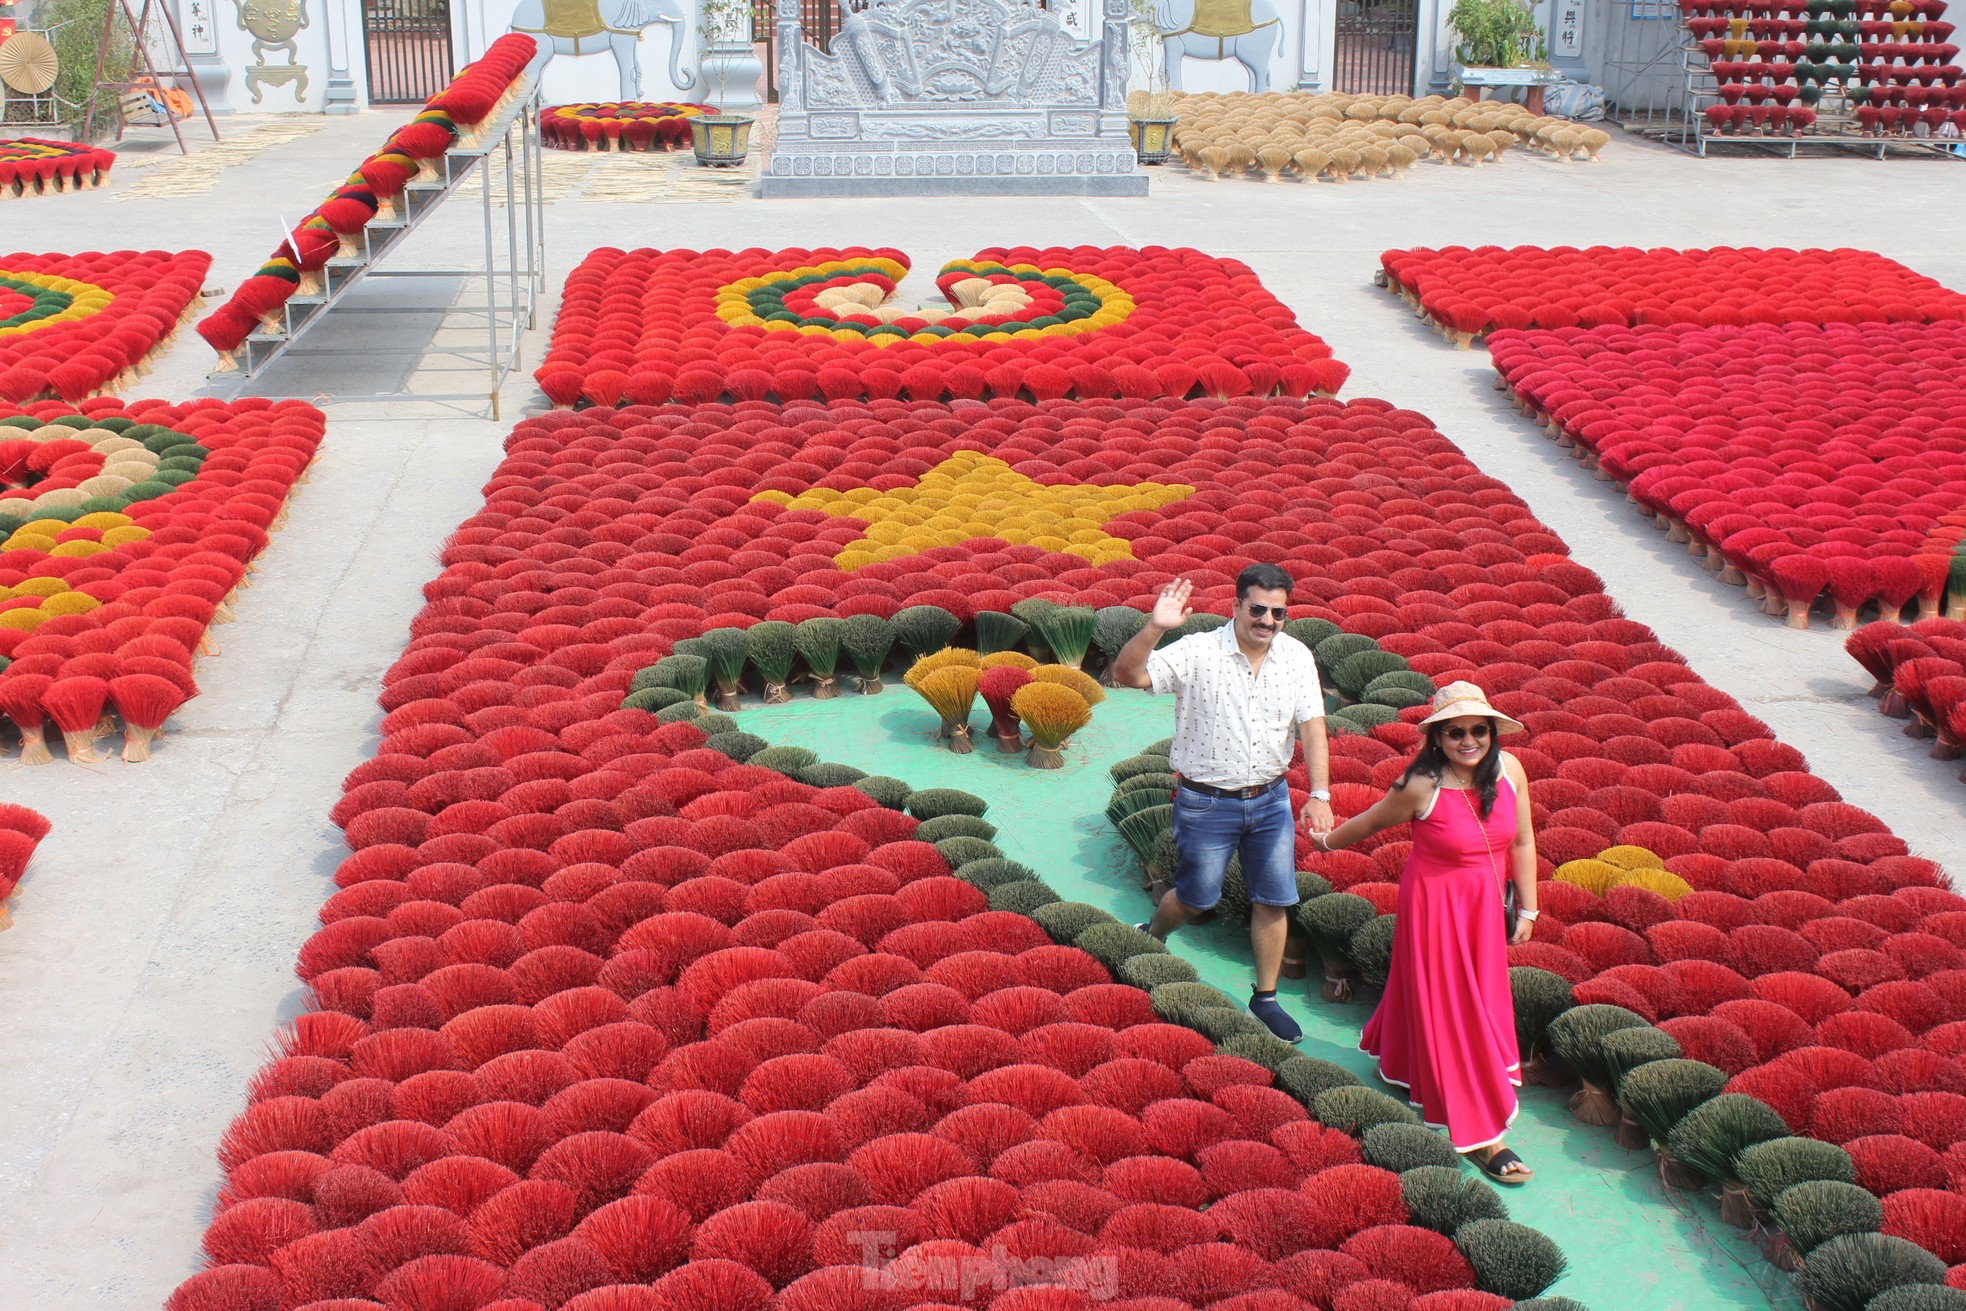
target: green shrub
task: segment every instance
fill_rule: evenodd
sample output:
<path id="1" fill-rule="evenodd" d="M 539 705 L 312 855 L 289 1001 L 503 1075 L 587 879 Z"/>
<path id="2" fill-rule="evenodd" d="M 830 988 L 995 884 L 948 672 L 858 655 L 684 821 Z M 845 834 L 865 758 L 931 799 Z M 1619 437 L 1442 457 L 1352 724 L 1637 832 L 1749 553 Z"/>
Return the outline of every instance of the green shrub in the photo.
<path id="1" fill-rule="evenodd" d="M 1299 905 L 1329 894 L 1331 890 L 1330 884 L 1321 876 L 1311 871 L 1299 870 L 1294 873 Z"/>
<path id="2" fill-rule="evenodd" d="M 1238 1003 L 1225 993 L 1209 984 L 1198 983 L 1170 983 L 1154 988 L 1149 996 L 1157 1015 L 1171 1023 L 1187 1025 L 1193 1015 L 1203 1009 L 1240 1010 Z"/>
<path id="3" fill-rule="evenodd" d="M 1385 707 L 1396 712 L 1404 709 L 1428 705 L 1432 699 L 1432 695 L 1413 691 L 1404 687 L 1389 686 L 1376 691 L 1368 691 L 1360 703 Z"/>
<path id="4" fill-rule="evenodd" d="M 1375 1126 L 1389 1123 L 1420 1124 L 1418 1113 L 1404 1103 L 1375 1089 L 1355 1085 L 1330 1088 L 1317 1096 L 1314 1103 L 1314 1114 L 1324 1124 L 1358 1136 Z"/>
<path id="5" fill-rule="evenodd" d="M 1169 805 L 1166 792 L 1137 789 L 1133 790 L 1115 790 L 1105 809 L 1105 817 L 1116 829 L 1130 816 L 1154 807 Z"/>
<path id="6" fill-rule="evenodd" d="M 697 640 L 701 655 L 707 660 L 710 680 L 717 690 L 719 709 L 736 709 L 736 696 L 742 685 L 742 674 L 750 652 L 750 642 L 747 630 L 735 627 L 723 627 L 705 631 Z"/>
<path id="7" fill-rule="evenodd" d="M 1272 1036 L 1264 1024 L 1239 1007 L 1232 1010 L 1209 1007 L 1198 1011 L 1185 1023 L 1219 1045 L 1239 1036 Z"/>
<path id="8" fill-rule="evenodd" d="M 1453 1240 L 1474 1267 L 1479 1288 L 1518 1301 L 1537 1296 L 1561 1278 L 1568 1264 L 1555 1243 L 1543 1234 L 1509 1220 L 1485 1219 L 1467 1222 L 1454 1233 Z"/>
<path id="9" fill-rule="evenodd" d="M 1389 976 L 1397 916 L 1389 913 L 1367 921 L 1354 933 L 1346 952 L 1362 978 L 1373 985 L 1383 987 Z"/>
<path id="10" fill-rule="evenodd" d="M 1322 680 L 1331 687 L 1337 687 L 1336 671 L 1344 661 L 1362 652 L 1379 650 L 1377 642 L 1371 638 L 1357 634 L 1340 632 L 1322 640 L 1312 649 Z"/>
<path id="11" fill-rule="evenodd" d="M 1854 1184 L 1827 1180 L 1805 1182 L 1789 1187 L 1776 1197 L 1772 1216 L 1795 1250 L 1805 1255 L 1839 1236 L 1877 1232 L 1885 1219 L 1880 1201 L 1870 1192 Z"/>
<path id="12" fill-rule="evenodd" d="M 1947 1267 L 1935 1256 L 1905 1239 L 1878 1233 L 1853 1233 L 1832 1237 L 1809 1252 L 1796 1284 L 1820 1311 L 1863 1311 L 1872 1298 L 1888 1290 L 1905 1284 L 1943 1284 Z"/>
<path id="13" fill-rule="evenodd" d="M 1614 1086 L 1613 1076 L 1599 1049 L 1603 1036 L 1621 1029 L 1646 1026 L 1648 1021 L 1625 1008 L 1604 1004 L 1589 1004 L 1570 1008 L 1551 1021 L 1547 1031 L 1550 1046 L 1555 1055 L 1588 1082 L 1607 1090 Z"/>
<path id="14" fill-rule="evenodd" d="M 892 630 L 895 638 L 913 660 L 940 650 L 948 646 L 961 625 L 958 617 L 941 607 L 930 605 L 918 605 L 902 609 L 892 618 Z"/>
<path id="15" fill-rule="evenodd" d="M 1443 1135 L 1422 1125 L 1399 1123 L 1385 1123 L 1374 1126 L 1364 1134 L 1361 1152 L 1366 1163 L 1398 1173 L 1425 1167 L 1456 1168 L 1460 1156 Z"/>
<path id="16" fill-rule="evenodd" d="M 1165 944 L 1151 935 L 1126 924 L 1116 922 L 1111 924 L 1098 924 L 1087 929 L 1075 939 L 1073 945 L 1086 952 L 1112 971 L 1118 971 L 1126 960 L 1142 954 L 1166 954 L 1168 950 Z"/>
<path id="17" fill-rule="evenodd" d="M 1334 892 L 1301 903 L 1293 912 L 1293 917 L 1309 938 L 1322 959 L 1328 963 L 1350 963 L 1349 947 L 1352 937 L 1363 924 L 1377 916 L 1376 908 L 1366 899 L 1351 893 Z"/>
<path id="18" fill-rule="evenodd" d="M 1356 1075 L 1333 1062 L 1300 1055 L 1277 1069 L 1277 1085 L 1293 1097 L 1309 1106 L 1314 1106 L 1318 1095 L 1333 1088 L 1363 1085 Z"/>
<path id="19" fill-rule="evenodd" d="M 948 815 L 966 815 L 981 818 L 988 809 L 987 801 L 972 794 L 952 788 L 932 788 L 911 792 L 906 800 L 905 810 L 919 820 L 929 820 Z"/>
<path id="20" fill-rule="evenodd" d="M 1150 991 L 1163 984 L 1198 981 L 1198 973 L 1190 963 L 1171 953 L 1136 955 L 1123 962 L 1116 972 L 1120 980 L 1130 985 Z"/>
<path id="21" fill-rule="evenodd" d="M 740 731 L 736 720 L 730 716 L 716 711 L 704 711 L 691 723 L 708 737 L 712 737 L 722 733 L 730 733 Z"/>
<path id="22" fill-rule="evenodd" d="M 952 837 L 971 837 L 989 841 L 993 840 L 998 831 L 996 827 L 980 817 L 963 814 L 948 814 L 924 821 L 917 828 L 916 839 L 933 843 Z"/>
<path id="23" fill-rule="evenodd" d="M 1029 627 L 1022 620 L 1006 612 L 976 612 L 973 621 L 977 636 L 977 650 L 980 656 L 1016 649 L 1027 633 Z"/>
<path id="24" fill-rule="evenodd" d="M 1109 773 L 1116 785 L 1124 782 L 1135 775 L 1166 772 L 1168 764 L 1167 757 L 1141 754 L 1125 758 L 1117 762 L 1109 768 Z"/>
<path id="25" fill-rule="evenodd" d="M 1694 1108 L 1718 1095 L 1727 1081 L 1726 1073 L 1702 1062 L 1679 1058 L 1645 1063 L 1624 1076 L 1617 1084 L 1617 1100 L 1626 1113 L 1644 1128 L 1655 1143 L 1667 1144 L 1675 1127 Z"/>
<path id="26" fill-rule="evenodd" d="M 1457 1164 L 1441 1163 L 1420 1166 L 1401 1172 L 1401 1191 L 1413 1224 L 1450 1236 L 1470 1221 L 1508 1219 L 1507 1209 L 1494 1190 L 1462 1171 Z M 1385 1125 L 1376 1128 L 1370 1133 L 1379 1134 L 1398 1128 L 1410 1132 L 1413 1127 Z M 1429 1136 L 1439 1136 L 1423 1129 Z"/>
<path id="27" fill-rule="evenodd" d="M 749 662 L 758 673 L 766 691 L 782 690 L 789 679 L 792 666 L 797 653 L 797 629 L 795 625 L 782 621 L 765 620 L 753 625 L 747 632 L 749 640 Z"/>
<path id="28" fill-rule="evenodd" d="M 1966 1311 L 1966 1291 L 1947 1286 L 1925 1283 L 1911 1283 L 1895 1286 L 1879 1294 L 1866 1304 L 1865 1311 Z"/>
<path id="29" fill-rule="evenodd" d="M 688 694 L 678 689 L 669 687 L 646 687 L 640 690 L 630 692 L 621 704 L 623 709 L 639 709 L 652 713 L 656 713 L 673 705 L 690 701 Z"/>
<path id="30" fill-rule="evenodd" d="M 1436 690 L 1433 680 L 1425 675 L 1409 668 L 1389 671 L 1372 680 L 1364 689 L 1365 697 L 1370 698 L 1380 693 L 1396 688 L 1416 694 L 1429 701 Z"/>
<path id="31" fill-rule="evenodd" d="M 868 776 L 865 772 L 852 766 L 828 762 L 823 762 L 806 767 L 796 775 L 799 781 L 818 788 L 827 788 L 849 786 Z"/>
<path id="32" fill-rule="evenodd" d="M 1776 1198 L 1789 1188 L 1805 1182 L 1830 1181 L 1852 1184 L 1856 1182 L 1854 1165 L 1847 1151 L 1837 1145 L 1805 1137 L 1783 1137 L 1752 1145 L 1742 1152 L 1736 1162 L 1737 1177 L 1748 1189 L 1752 1201 L 1764 1210 L 1772 1210 Z"/>
<path id="33" fill-rule="evenodd" d="M 993 843 L 974 837 L 959 836 L 943 839 L 933 844 L 949 864 L 952 870 L 975 861 L 1002 858 L 1005 854 Z"/>
<path id="34" fill-rule="evenodd" d="M 913 790 L 910 786 L 900 780 L 885 776 L 870 775 L 856 781 L 851 785 L 888 809 L 902 810 Z"/>
<path id="35" fill-rule="evenodd" d="M 741 763 L 748 761 L 752 756 L 766 749 L 769 744 L 762 738 L 754 734 L 740 731 L 727 731 L 710 735 L 704 744 L 707 748 L 718 751 Z"/>
<path id="36" fill-rule="evenodd" d="M 683 692 L 691 698 L 700 701 L 708 685 L 710 663 L 701 656 L 672 653 L 639 672 L 631 686 L 638 690 L 647 687 L 671 687 Z"/>
<path id="37" fill-rule="evenodd" d="M 1789 1136 L 1785 1122 L 1766 1104 L 1748 1095 L 1721 1093 L 1691 1109 L 1672 1130 L 1667 1140 L 1668 1151 L 1678 1161 L 1717 1181 L 1735 1180 L 1735 1159 L 1749 1147 Z"/>
<path id="38" fill-rule="evenodd" d="M 1404 658 L 1394 653 L 1375 648 L 1361 651 L 1342 660 L 1335 668 L 1333 682 L 1345 694 L 1355 700 L 1362 699 L 1368 686 L 1376 679 L 1386 674 L 1406 670 L 1408 666 Z"/>
<path id="39" fill-rule="evenodd" d="M 873 615 L 861 614 L 845 618 L 840 635 L 840 650 L 849 658 L 861 683 L 861 690 L 866 693 L 877 693 L 882 690 L 881 673 L 895 639 L 892 625 L 886 620 Z"/>
<path id="40" fill-rule="evenodd" d="M 1529 1060 L 1544 1040 L 1550 1023 L 1572 1005 L 1571 985 L 1560 976 L 1542 969 L 1518 966 L 1509 970 L 1519 1051 L 1523 1061 Z"/>
<path id="41" fill-rule="evenodd" d="M 832 616 L 821 616 L 805 620 L 796 625 L 795 647 L 798 655 L 814 680 L 814 697 L 823 699 L 835 696 L 837 667 L 845 629 L 845 621 Z"/>
<path id="42" fill-rule="evenodd" d="M 753 754 L 748 763 L 771 769 L 795 779 L 802 770 L 818 763 L 817 753 L 801 747 L 781 745 L 768 747 Z"/>
<path id="43" fill-rule="evenodd" d="M 1138 791 L 1143 791 L 1155 794 L 1159 800 L 1166 801 L 1170 798 L 1177 784 L 1176 776 L 1166 772 L 1133 775 L 1118 786 L 1115 796 Z M 1167 765 L 1163 758 L 1162 763 L 1163 771 Z"/>
<path id="44" fill-rule="evenodd" d="M 1007 911 L 1028 916 L 1041 906 L 1061 900 L 1057 893 L 1041 881 L 1028 879 L 999 885 L 988 892 L 989 908 L 994 911 Z"/>
<path id="45" fill-rule="evenodd" d="M 1274 1073 L 1289 1061 L 1300 1057 L 1295 1047 L 1265 1031 L 1260 1034 L 1244 1034 L 1233 1036 L 1222 1041 L 1220 1047 L 1223 1053 L 1251 1061 Z"/>
<path id="46" fill-rule="evenodd" d="M 1325 619 L 1314 617 L 1306 617 L 1287 621 L 1283 631 L 1314 650 L 1324 639 L 1337 635 L 1342 631 L 1337 624 Z"/>
<path id="47" fill-rule="evenodd" d="M 996 858 L 971 861 L 954 869 L 955 876 L 986 892 L 1008 883 L 1037 880 L 1037 872 L 1018 862 L 1006 859 Z"/>
<path id="48" fill-rule="evenodd" d="M 1665 1031 L 1648 1025 L 1620 1030 L 1606 1035 L 1599 1044 L 1603 1061 L 1618 1080 L 1631 1071 L 1651 1062 L 1681 1058 L 1682 1046 Z"/>
<path id="49" fill-rule="evenodd" d="M 1075 668 L 1081 666 L 1094 638 L 1097 614 L 1088 606 L 1057 606 L 1041 613 L 1032 623 L 1053 654 L 1057 662 Z"/>
<path id="50" fill-rule="evenodd" d="M 1098 924 L 1118 922 L 1110 914 L 1096 907 L 1080 902 L 1059 901 L 1038 907 L 1031 916 L 1057 943 L 1069 945 L 1086 929 Z"/>
<path id="51" fill-rule="evenodd" d="M 1104 606 L 1096 612 L 1092 641 L 1109 663 L 1116 662 L 1119 652 L 1144 627 L 1148 617 L 1144 612 L 1129 606 Z"/>

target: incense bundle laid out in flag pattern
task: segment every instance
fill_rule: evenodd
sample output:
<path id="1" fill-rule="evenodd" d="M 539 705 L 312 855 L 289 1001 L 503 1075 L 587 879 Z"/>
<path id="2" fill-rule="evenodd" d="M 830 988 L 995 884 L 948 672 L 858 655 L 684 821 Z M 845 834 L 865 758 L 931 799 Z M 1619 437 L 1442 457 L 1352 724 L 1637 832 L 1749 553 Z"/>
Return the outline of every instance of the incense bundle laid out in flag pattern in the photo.
<path id="1" fill-rule="evenodd" d="M 324 289 L 323 272 L 331 258 L 355 259 L 366 251 L 366 234 L 371 222 L 398 223 L 402 219 L 401 198 L 410 181 L 437 182 L 440 164 L 451 150 L 477 147 L 492 122 L 524 89 L 526 69 L 537 48 L 531 36 L 511 32 L 494 40 L 479 59 L 463 67 L 411 122 L 397 129 L 382 146 L 295 227 L 254 274 L 243 279 L 226 302 L 197 324 L 197 331 L 220 356 L 214 372 L 236 370 L 235 353 L 255 329 L 284 335 L 286 303 L 296 294 L 319 295 Z"/>
<path id="2" fill-rule="evenodd" d="M 212 258 L 207 252 L 120 251 L 67 254 L 17 252 L 0 256 L 0 401 L 17 405 L 46 396 L 71 402 L 118 389 L 149 370 L 149 361 L 172 341 L 181 322 L 193 312 Z"/>
<path id="3" fill-rule="evenodd" d="M 558 149 L 596 151 L 671 151 L 690 144 L 690 118 L 718 112 L 712 105 L 682 102 L 635 102 L 574 103 L 550 106 L 541 111 L 540 127 L 544 144 Z"/>
<path id="4" fill-rule="evenodd" d="M 116 156 L 113 151 L 74 142 L 45 140 L 36 138 L 0 139 L 0 200 L 93 188 L 106 185 Z"/>
<path id="5" fill-rule="evenodd" d="M 231 403 L 92 400 L 79 410 L 54 401 L 0 409 L 0 714 L 18 735 L 22 763 L 49 763 L 51 736 L 64 738 L 68 760 L 86 764 L 100 759 L 95 743 L 121 728 L 125 761 L 144 761 L 166 718 L 196 691 L 192 668 L 197 655 L 217 654 L 206 629 L 233 616 L 228 601 L 283 518 L 287 496 L 315 454 L 325 429 L 322 412 L 301 402 L 248 399 Z"/>
<path id="6" fill-rule="evenodd" d="M 911 266 L 907 254 L 894 249 L 595 251 L 570 275 L 545 359 L 533 376 L 555 406 L 866 397 L 915 399 L 1305 396 L 1336 393 L 1349 372 L 1240 262 L 1185 248 L 994 248 L 944 266 L 935 277 L 942 304 L 906 307 L 891 299 Z"/>
<path id="7" fill-rule="evenodd" d="M 1199 611 L 1225 614 L 1244 563 L 1279 562 L 1298 580 L 1291 616 L 1347 706 L 1333 720 L 1332 776 L 1339 814 L 1353 814 L 1405 767 L 1422 710 L 1382 689 L 1470 678 L 1532 731 L 1511 743 L 1533 782 L 1545 879 L 1536 941 L 1515 950 L 1526 1062 L 1583 1076 L 1579 1115 L 1632 1119 L 1674 1168 L 1751 1197 L 1822 1282 L 1878 1254 L 1944 1273 L 1962 1233 L 1942 1193 L 1963 1132 L 1966 899 L 1615 604 L 1503 484 L 1485 477 L 1422 416 L 1373 400 L 994 400 L 981 405 L 890 400 L 599 407 L 522 422 L 476 513 L 450 539 L 405 653 L 384 677 L 382 741 L 332 812 L 351 850 L 299 967 L 313 997 L 219 1149 L 228 1177 L 205 1247 L 213 1265 L 180 1287 L 171 1311 L 332 1301 L 645 1311 L 1112 1305 L 1148 1308 L 1501 1307 L 1538 1296 L 1564 1269 L 1549 1241 L 1372 1133 L 1412 1113 L 1338 1068 L 1260 1039 L 1130 927 L 1068 905 L 989 842 L 982 799 L 837 766 L 745 731 L 746 705 L 898 677 L 938 651 L 1067 647 L 1096 669 L 1169 578 L 1193 578 Z M 1298 863 L 1371 915 L 1406 853 L 1395 830 L 1331 858 L 1303 849 Z M 1793 1186 L 1870 1196 L 1876 1217 L 1828 1235 Z M 1629 1056 L 1620 1029 L 1646 1030 L 1659 1056 Z M 1058 1290 L 1014 1287 L 1037 1261 Z M 1028 603 L 1093 612 L 1088 629 Z M 972 1271 L 967 1290 L 932 1283 L 947 1268 Z"/>

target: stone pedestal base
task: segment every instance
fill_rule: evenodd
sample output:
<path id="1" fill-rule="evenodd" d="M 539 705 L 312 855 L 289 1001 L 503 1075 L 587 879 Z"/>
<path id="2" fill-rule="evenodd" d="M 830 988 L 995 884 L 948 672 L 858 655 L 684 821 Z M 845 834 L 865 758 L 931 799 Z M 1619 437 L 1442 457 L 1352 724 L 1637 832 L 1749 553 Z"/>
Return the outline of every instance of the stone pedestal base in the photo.
<path id="1" fill-rule="evenodd" d="M 1123 176 L 926 176 L 802 176 L 780 177 L 770 173 L 761 178 L 761 195 L 765 198 L 944 196 L 1120 196 L 1143 197 L 1148 194 L 1148 178 L 1140 173 Z"/>

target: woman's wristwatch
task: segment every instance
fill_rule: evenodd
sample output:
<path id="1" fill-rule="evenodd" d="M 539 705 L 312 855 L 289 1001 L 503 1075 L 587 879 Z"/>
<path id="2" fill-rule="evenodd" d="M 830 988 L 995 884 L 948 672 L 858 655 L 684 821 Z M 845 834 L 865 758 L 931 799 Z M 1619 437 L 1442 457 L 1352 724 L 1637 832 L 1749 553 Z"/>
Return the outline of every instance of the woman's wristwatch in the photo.
<path id="1" fill-rule="evenodd" d="M 1516 913 L 1519 918 L 1532 923 L 1539 918 L 1540 912 L 1534 909 L 1519 908 Z"/>

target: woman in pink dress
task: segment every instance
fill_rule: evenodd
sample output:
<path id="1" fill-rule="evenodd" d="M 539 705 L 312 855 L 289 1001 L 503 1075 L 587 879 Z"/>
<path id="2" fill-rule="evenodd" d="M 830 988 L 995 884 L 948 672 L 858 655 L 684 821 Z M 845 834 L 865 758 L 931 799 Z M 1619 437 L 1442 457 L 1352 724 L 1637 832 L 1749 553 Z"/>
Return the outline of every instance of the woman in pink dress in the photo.
<path id="1" fill-rule="evenodd" d="M 1402 1088 L 1430 1126 L 1444 1129 L 1457 1151 L 1470 1155 L 1493 1180 L 1510 1185 L 1525 1183 L 1532 1173 L 1502 1141 L 1516 1113 L 1520 1073 L 1506 947 L 1529 940 L 1536 916 L 1537 866 L 1527 779 L 1520 763 L 1500 748 L 1498 738 L 1523 726 L 1492 708 L 1479 686 L 1459 681 L 1439 690 L 1421 727 L 1426 736 L 1414 761 L 1384 799 L 1329 833 L 1311 835 L 1320 850 L 1337 850 L 1398 824 L 1411 822 L 1412 848 L 1400 880 L 1396 928 L 1388 982 L 1360 1046 L 1379 1060 L 1379 1077 Z M 1505 888 L 1513 877 L 1518 917 L 1512 936 L 1506 924 Z"/>

